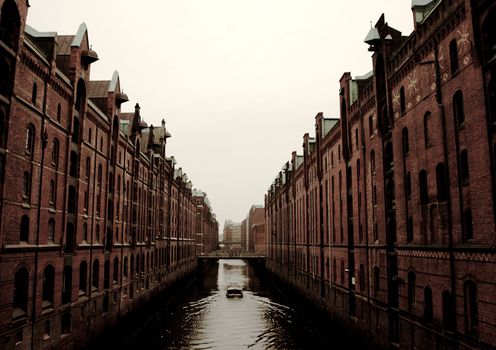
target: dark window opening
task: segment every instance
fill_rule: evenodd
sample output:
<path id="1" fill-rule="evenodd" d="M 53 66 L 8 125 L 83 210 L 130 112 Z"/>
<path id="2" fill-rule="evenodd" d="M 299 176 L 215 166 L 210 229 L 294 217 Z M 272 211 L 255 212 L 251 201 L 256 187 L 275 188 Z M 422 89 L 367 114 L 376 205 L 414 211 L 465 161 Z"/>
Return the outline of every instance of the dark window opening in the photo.
<path id="1" fill-rule="evenodd" d="M 421 170 L 419 174 L 419 181 L 420 197 L 420 201 L 421 205 L 429 204 L 428 203 L 429 199 L 428 192 L 427 173 L 425 170 Z"/>
<path id="2" fill-rule="evenodd" d="M 36 108 L 37 96 L 37 85 L 35 82 L 32 87 L 32 92 L 31 101 L 34 107 L 35 106 Z"/>
<path id="3" fill-rule="evenodd" d="M 458 40 L 454 39 L 450 42 L 449 47 L 450 63 L 451 73 L 452 74 L 454 74 L 458 72 L 459 68 L 458 53 L 457 41 Z"/>
<path id="4" fill-rule="evenodd" d="M 22 198 L 24 202 L 30 202 L 31 186 L 31 177 L 30 173 L 26 171 L 23 176 L 23 193 Z"/>
<path id="5" fill-rule="evenodd" d="M 14 296 L 13 300 L 14 318 L 25 315 L 27 313 L 28 299 L 29 274 L 26 268 L 21 268 L 16 272 L 14 280 Z"/>
<path id="6" fill-rule="evenodd" d="M 71 302 L 72 280 L 72 266 L 68 265 L 64 266 L 63 275 L 62 296 L 62 304 L 66 304 Z"/>
<path id="7" fill-rule="evenodd" d="M 450 292 L 448 291 L 443 291 L 442 296 L 442 305 L 443 321 L 443 325 L 445 329 L 452 331 L 454 330 L 454 321 L 456 316 L 454 313 L 454 301 Z"/>
<path id="8" fill-rule="evenodd" d="M 430 133 L 431 131 L 429 127 L 431 117 L 431 113 L 430 112 L 426 112 L 424 116 L 424 142 L 426 149 L 429 145 L 430 147 Z"/>
<path id="9" fill-rule="evenodd" d="M 87 288 L 88 272 L 87 263 L 86 261 L 82 261 L 80 265 L 80 269 L 79 270 L 80 274 L 79 279 L 79 295 L 85 295 L 87 292 Z"/>
<path id="10" fill-rule="evenodd" d="M 61 320 L 61 333 L 62 335 L 69 334 L 71 331 L 71 316 L 70 312 L 67 312 L 63 314 Z"/>
<path id="11" fill-rule="evenodd" d="M 48 265 L 44 270 L 43 278 L 42 299 L 42 308 L 48 307 L 52 305 L 54 300 L 54 291 L 55 271 L 53 265 Z"/>
<path id="12" fill-rule="evenodd" d="M 430 287 L 425 287 L 424 290 L 424 318 L 426 322 L 431 323 L 433 322 L 433 306 L 432 291 Z"/>
<path id="13" fill-rule="evenodd" d="M 404 157 L 408 155 L 409 151 L 409 143 L 408 130 L 405 126 L 402 131 L 402 139 L 403 151 L 403 155 Z"/>
<path id="14" fill-rule="evenodd" d="M 68 213 L 72 214 L 76 214 L 77 198 L 76 188 L 73 186 L 69 186 L 68 197 L 68 202 L 67 207 Z"/>
<path id="15" fill-rule="evenodd" d="M 471 209 L 466 209 L 464 213 L 464 224 L 465 228 L 464 232 L 465 240 L 471 240 L 474 238 L 473 235 L 473 220 L 472 213 Z"/>
<path id="16" fill-rule="evenodd" d="M 28 242 L 29 238 L 30 221 L 28 216 L 26 215 L 25 215 L 21 218 L 20 233 L 20 241 L 24 242 Z"/>
<path id="17" fill-rule="evenodd" d="M 413 218 L 411 217 L 409 217 L 407 221 L 407 242 L 409 243 L 413 241 L 414 237 L 414 233 Z"/>
<path id="18" fill-rule="evenodd" d="M 114 260 L 113 267 L 113 283 L 116 284 L 118 283 L 119 279 L 119 273 L 118 266 L 119 268 L 118 260 L 117 256 Z"/>
<path id="19" fill-rule="evenodd" d="M 404 87 L 401 87 L 400 92 L 400 110 L 401 114 L 404 114 L 406 110 L 405 92 Z"/>
<path id="20" fill-rule="evenodd" d="M 447 200 L 449 195 L 448 191 L 449 191 L 447 180 L 447 176 L 445 167 L 444 163 L 439 163 L 436 167 L 436 171 L 437 193 L 437 198 L 439 202 L 443 202 Z"/>
<path id="21" fill-rule="evenodd" d="M 75 116 L 74 119 L 73 123 L 72 138 L 72 142 L 74 143 L 78 143 L 79 141 L 79 135 L 80 129 L 79 118 Z"/>
<path id="22" fill-rule="evenodd" d="M 93 262 L 92 279 L 92 285 L 93 289 L 98 290 L 99 286 L 99 262 L 100 261 L 96 260 Z"/>
<path id="23" fill-rule="evenodd" d="M 70 156 L 69 175 L 72 177 L 77 177 L 78 169 L 78 156 L 76 152 L 75 151 L 71 151 Z"/>
<path id="24" fill-rule="evenodd" d="M 110 285 L 109 281 L 110 279 L 110 263 L 107 259 L 104 264 L 104 289 L 108 289 Z"/>
<path id="25" fill-rule="evenodd" d="M 410 271 L 408 274 L 408 306 L 410 311 L 412 307 L 414 303 L 415 305 L 416 299 L 416 277 L 414 272 Z"/>
<path id="26" fill-rule="evenodd" d="M 453 102 L 453 115 L 456 125 L 460 126 L 464 123 L 465 119 L 464 108 L 463 95 L 461 91 L 459 90 L 454 94 L 452 104 Z"/>
<path id="27" fill-rule="evenodd" d="M 466 281 L 464 284 L 464 304 L 465 326 L 465 332 L 469 335 L 474 336 L 478 336 L 478 312 L 477 293 L 477 289 L 476 284 L 472 281 Z"/>
<path id="28" fill-rule="evenodd" d="M 68 253 L 72 253 L 74 252 L 75 244 L 75 237 L 74 226 L 71 222 L 67 223 L 66 232 L 65 252 Z"/>
<path id="29" fill-rule="evenodd" d="M 2 41 L 10 48 L 14 51 L 17 51 L 19 39 L 21 23 L 20 17 L 17 6 L 14 0 L 6 0 L 4 3 L 0 12 L 0 40 Z"/>

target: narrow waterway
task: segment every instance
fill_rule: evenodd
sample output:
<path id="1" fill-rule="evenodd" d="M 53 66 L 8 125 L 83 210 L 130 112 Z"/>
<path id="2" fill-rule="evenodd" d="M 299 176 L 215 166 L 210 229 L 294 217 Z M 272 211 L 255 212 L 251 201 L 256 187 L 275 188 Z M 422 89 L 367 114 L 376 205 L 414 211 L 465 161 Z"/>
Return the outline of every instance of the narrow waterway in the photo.
<path id="1" fill-rule="evenodd" d="M 339 349 L 350 348 L 350 344 L 335 334 L 330 326 L 314 319 L 308 309 L 295 304 L 275 290 L 262 273 L 258 275 L 253 267 L 242 260 L 220 260 L 209 268 L 204 276 L 189 287 L 163 312 L 160 321 L 148 328 L 134 341 L 130 348 L 155 350 L 172 349 Z M 227 298 L 225 294 L 227 286 L 234 283 L 243 288 L 243 298 Z"/>

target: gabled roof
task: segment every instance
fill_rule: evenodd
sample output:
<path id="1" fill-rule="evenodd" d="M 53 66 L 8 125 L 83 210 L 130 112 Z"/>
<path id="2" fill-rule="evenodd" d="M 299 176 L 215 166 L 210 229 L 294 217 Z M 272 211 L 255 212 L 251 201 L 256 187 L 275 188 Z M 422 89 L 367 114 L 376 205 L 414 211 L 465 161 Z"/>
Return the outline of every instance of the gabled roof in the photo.
<path id="1" fill-rule="evenodd" d="M 91 98 L 106 98 L 108 94 L 109 88 L 111 82 L 109 81 L 90 81 L 89 84 L 88 93 L 88 97 Z"/>
<path id="2" fill-rule="evenodd" d="M 75 36 L 71 35 L 60 35 L 58 36 L 57 37 L 57 42 L 58 46 L 57 51 L 57 55 L 70 55 L 71 51 L 71 44 Z"/>

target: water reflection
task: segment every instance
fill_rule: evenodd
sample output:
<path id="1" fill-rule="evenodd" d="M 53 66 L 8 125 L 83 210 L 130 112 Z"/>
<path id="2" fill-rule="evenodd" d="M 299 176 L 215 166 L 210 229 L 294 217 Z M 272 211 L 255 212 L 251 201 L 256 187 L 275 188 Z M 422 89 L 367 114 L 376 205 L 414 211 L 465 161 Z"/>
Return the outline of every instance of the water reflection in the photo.
<path id="1" fill-rule="evenodd" d="M 159 323 L 145 332 L 134 344 L 133 348 L 158 349 L 323 349 L 338 348 L 326 336 L 306 318 L 269 288 L 265 280 L 257 275 L 252 267 L 241 260 L 219 260 L 219 262 L 210 268 L 203 279 L 190 287 L 167 312 Z M 226 298 L 225 293 L 227 286 L 234 283 L 243 288 L 244 298 Z"/>

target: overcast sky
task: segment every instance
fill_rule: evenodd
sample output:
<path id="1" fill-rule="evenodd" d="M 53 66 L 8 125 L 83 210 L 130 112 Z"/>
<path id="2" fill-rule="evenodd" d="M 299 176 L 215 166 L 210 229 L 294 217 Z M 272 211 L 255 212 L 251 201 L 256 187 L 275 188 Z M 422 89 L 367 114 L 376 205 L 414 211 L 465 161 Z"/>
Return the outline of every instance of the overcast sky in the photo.
<path id="1" fill-rule="evenodd" d="M 119 72 L 122 88 L 131 101 L 123 105 L 123 111 L 133 111 L 136 103 L 140 104 L 143 117 L 148 124 L 159 125 L 163 117 L 173 137 L 168 140 L 168 155 L 173 155 L 196 187 L 207 193 L 222 228 L 225 219 L 243 220 L 252 204 L 263 204 L 265 193 L 280 169 L 294 150 L 301 154 L 302 136 L 306 131 L 313 135 L 315 114 L 322 111 L 326 117 L 339 117 L 338 80 L 348 70 L 353 76 L 362 75 L 371 70 L 371 54 L 363 41 L 371 26 L 383 12 L 389 24 L 409 36 L 413 28 L 410 0 L 174 0 L 91 0 L 79 1 L 57 0 L 31 0 L 27 23 L 39 31 L 56 31 L 59 35 L 75 34 L 81 22 L 87 23 L 90 43 L 101 59 L 92 65 L 92 80 L 110 80 L 115 69 Z"/>

